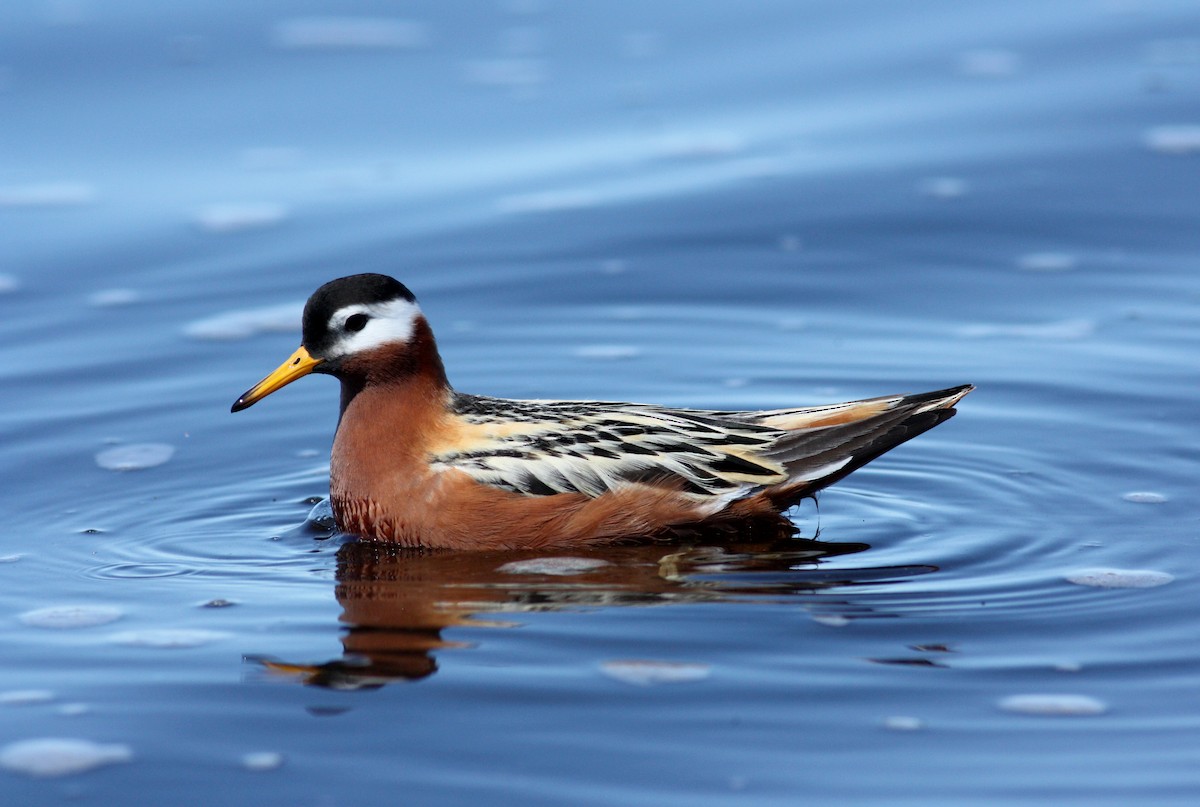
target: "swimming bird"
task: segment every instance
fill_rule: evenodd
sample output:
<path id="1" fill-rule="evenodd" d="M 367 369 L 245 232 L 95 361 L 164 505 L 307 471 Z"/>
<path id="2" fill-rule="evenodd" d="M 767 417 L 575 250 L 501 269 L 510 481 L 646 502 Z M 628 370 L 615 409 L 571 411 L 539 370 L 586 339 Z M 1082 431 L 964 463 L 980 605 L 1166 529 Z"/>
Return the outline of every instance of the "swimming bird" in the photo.
<path id="1" fill-rule="evenodd" d="M 338 528 L 366 539 L 445 549 L 505 549 L 579 546 L 634 538 L 651 539 L 712 529 L 739 530 L 743 524 L 764 523 L 790 528 L 782 511 L 905 441 L 950 418 L 970 385 L 911 395 L 895 395 L 827 405 L 762 411 L 693 410 L 620 402 L 501 399 L 458 392 L 450 386 L 431 328 L 411 291 L 399 281 L 381 274 L 357 274 L 328 282 L 313 293 L 303 310 L 301 347 L 277 369 L 238 398 L 231 408 L 236 413 L 308 373 L 330 374 L 341 382 L 341 409 L 330 462 L 330 501 Z"/>

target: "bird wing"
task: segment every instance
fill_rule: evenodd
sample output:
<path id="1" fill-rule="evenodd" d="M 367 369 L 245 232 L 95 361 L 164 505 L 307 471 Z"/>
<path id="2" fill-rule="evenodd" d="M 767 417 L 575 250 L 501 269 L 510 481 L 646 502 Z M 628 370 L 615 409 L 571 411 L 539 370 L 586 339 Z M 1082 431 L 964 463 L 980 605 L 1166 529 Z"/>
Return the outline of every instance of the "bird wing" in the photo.
<path id="1" fill-rule="evenodd" d="M 753 422 L 749 413 L 742 413 L 662 408 L 648 405 L 604 402 L 518 401 L 457 394 L 452 408 L 464 434 L 472 434 L 471 440 L 458 439 L 451 449 L 433 452 L 433 468 L 457 468 L 482 483 L 531 496 L 575 492 L 593 497 L 634 483 L 668 487 L 703 498 L 737 499 L 788 479 L 783 461 L 768 456 L 787 430 Z"/>

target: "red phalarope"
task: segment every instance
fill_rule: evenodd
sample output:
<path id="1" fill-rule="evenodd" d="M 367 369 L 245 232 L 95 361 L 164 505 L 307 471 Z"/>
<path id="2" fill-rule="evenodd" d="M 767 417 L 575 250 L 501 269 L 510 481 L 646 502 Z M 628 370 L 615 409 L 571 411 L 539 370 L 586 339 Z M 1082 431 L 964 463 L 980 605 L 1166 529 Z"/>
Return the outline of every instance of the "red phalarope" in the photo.
<path id="1" fill-rule="evenodd" d="M 431 329 L 411 292 L 398 281 L 380 274 L 360 274 L 331 281 L 315 291 L 304 308 L 301 346 L 286 362 L 240 397 L 231 409 L 238 412 L 305 374 L 325 373 L 341 381 L 341 414 L 331 454 L 330 501 L 338 528 L 365 538 L 414 546 L 456 549 L 498 549 L 577 546 L 633 538 L 653 538 L 759 522 L 790 529 L 780 511 L 840 479 L 885 452 L 953 416 L 955 404 L 974 388 L 968 385 L 913 395 L 897 395 L 819 406 L 762 411 L 705 411 L 616 402 L 510 400 L 458 393 L 449 385 Z"/>

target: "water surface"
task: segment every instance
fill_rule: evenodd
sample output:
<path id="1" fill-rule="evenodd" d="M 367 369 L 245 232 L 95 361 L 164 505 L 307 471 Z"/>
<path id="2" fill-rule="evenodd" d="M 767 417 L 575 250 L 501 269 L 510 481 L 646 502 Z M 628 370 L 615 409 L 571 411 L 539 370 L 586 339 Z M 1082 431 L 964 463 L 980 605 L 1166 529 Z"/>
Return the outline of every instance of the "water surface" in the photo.
<path id="1" fill-rule="evenodd" d="M 445 804 L 1004 803 L 1192 804 L 1199 795 L 1196 624 L 1198 524 L 1195 491 L 1200 228 L 1200 13 L 1188 2 L 948 3 L 608 3 L 587 7 L 523 0 L 463 8 L 340 2 L 316 10 L 285 3 L 100 4 L 11 2 L 0 11 L 0 423 L 7 526 L 0 540 L 0 747 L 49 736 L 100 743 L 107 765 L 50 779 L 0 770 L 12 803 Z M 228 404 L 296 347 L 300 304 L 320 282 L 359 270 L 393 273 L 416 291 L 438 335 L 453 384 L 464 391 L 514 397 L 611 398 L 710 408 L 771 408 L 976 383 L 954 420 L 885 456 L 797 511 L 795 541 L 588 549 L 556 567 L 529 553 L 462 557 L 357 545 L 304 520 L 326 491 L 337 391 L 328 379 L 307 380 L 234 417 Z M 1067 580 L 1090 569 L 1165 572 L 1165 585 L 1112 589 Z"/>

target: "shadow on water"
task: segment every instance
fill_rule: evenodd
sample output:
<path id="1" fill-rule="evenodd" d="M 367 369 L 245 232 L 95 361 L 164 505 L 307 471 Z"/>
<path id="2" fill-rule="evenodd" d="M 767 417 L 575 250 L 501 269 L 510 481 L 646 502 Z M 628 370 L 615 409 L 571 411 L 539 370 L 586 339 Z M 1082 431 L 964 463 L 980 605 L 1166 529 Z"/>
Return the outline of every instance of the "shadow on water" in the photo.
<path id="1" fill-rule="evenodd" d="M 613 607 L 640 607 L 736 601 L 793 602 L 799 598 L 869 583 L 875 585 L 937 571 L 935 566 L 832 568 L 824 562 L 870 549 L 864 543 L 831 543 L 801 538 L 785 537 L 723 544 L 649 544 L 589 548 L 568 556 L 550 557 L 534 552 L 447 553 L 422 551 L 378 543 L 351 541 L 340 547 L 337 558 L 335 595 L 343 610 L 339 618 L 347 627 L 342 637 L 344 656 L 321 663 L 293 663 L 254 655 L 246 658 L 276 673 L 292 676 L 304 684 L 342 690 L 377 688 L 392 682 L 423 679 L 438 672 L 438 651 L 470 648 L 468 644 L 445 639 L 442 632 L 453 627 L 515 627 L 497 615 Z"/>

